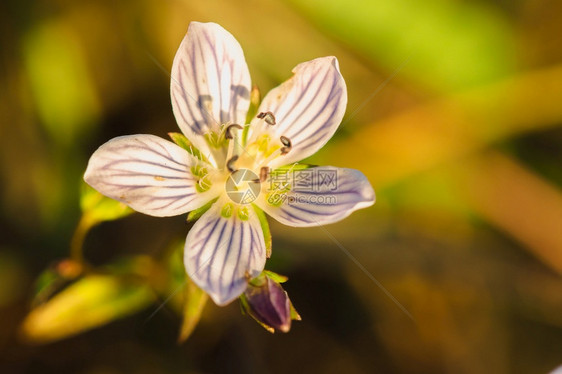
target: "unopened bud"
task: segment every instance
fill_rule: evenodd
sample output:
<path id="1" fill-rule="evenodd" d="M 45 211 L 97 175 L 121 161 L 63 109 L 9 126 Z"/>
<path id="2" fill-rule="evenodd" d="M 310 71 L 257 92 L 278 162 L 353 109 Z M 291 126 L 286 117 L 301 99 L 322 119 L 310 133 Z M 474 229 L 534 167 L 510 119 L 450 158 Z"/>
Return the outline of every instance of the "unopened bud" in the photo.
<path id="1" fill-rule="evenodd" d="M 288 332 L 291 327 L 291 319 L 301 319 L 292 306 L 288 295 L 279 283 L 270 278 L 264 272 L 261 275 L 251 281 L 241 298 L 242 306 L 245 312 L 251 316 L 266 329 L 272 333 L 275 331 Z"/>

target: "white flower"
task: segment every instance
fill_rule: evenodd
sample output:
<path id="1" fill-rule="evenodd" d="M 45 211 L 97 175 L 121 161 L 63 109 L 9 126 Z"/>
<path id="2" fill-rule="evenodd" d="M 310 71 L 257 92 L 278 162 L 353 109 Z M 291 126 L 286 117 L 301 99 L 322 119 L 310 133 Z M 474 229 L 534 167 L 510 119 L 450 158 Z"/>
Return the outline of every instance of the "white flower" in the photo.
<path id="1" fill-rule="evenodd" d="M 102 145 L 91 157 L 84 178 L 86 182 L 106 196 L 123 202 L 139 212 L 155 216 L 174 216 L 197 209 L 217 199 L 195 224 L 187 236 L 184 255 L 187 274 L 220 305 L 225 305 L 238 297 L 246 288 L 248 279 L 258 276 L 265 266 L 266 248 L 258 214 L 260 208 L 281 223 L 298 227 L 321 225 L 339 221 L 358 209 L 373 205 L 375 198 L 374 191 L 363 174 L 355 170 L 330 167 L 305 169 L 309 172 L 322 171 L 337 177 L 337 186 L 313 177 L 306 190 L 299 190 L 291 180 L 276 184 L 262 183 L 276 175 L 284 178 L 290 175 L 295 163 L 315 153 L 333 136 L 344 114 L 347 100 L 346 88 L 335 57 L 320 58 L 295 66 L 293 77 L 268 93 L 259 106 L 258 115 L 245 126 L 245 121 L 250 102 L 251 80 L 242 50 L 233 36 L 217 24 L 192 22 L 179 48 L 172 66 L 171 96 L 174 115 L 183 133 L 203 156 L 199 157 L 171 142 L 152 135 L 132 135 L 115 138 Z M 228 184 L 240 191 L 256 191 L 259 195 L 251 205 L 226 190 Z"/>

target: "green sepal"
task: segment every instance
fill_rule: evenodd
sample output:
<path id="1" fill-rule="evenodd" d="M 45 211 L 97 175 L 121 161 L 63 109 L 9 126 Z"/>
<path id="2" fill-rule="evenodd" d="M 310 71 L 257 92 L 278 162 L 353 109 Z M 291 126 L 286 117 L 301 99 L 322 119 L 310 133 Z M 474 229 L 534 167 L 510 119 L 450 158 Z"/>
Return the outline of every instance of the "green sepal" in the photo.
<path id="1" fill-rule="evenodd" d="M 252 120 L 256 115 L 261 101 L 261 95 L 260 91 L 258 87 L 254 85 L 250 93 L 250 105 L 247 114 L 246 120 L 246 124 L 250 124 Z M 242 134 L 242 144 L 245 145 L 247 141 L 247 138 L 249 130 L 249 125 L 245 125 Z"/>
<path id="2" fill-rule="evenodd" d="M 210 209 L 210 208 L 218 199 L 217 197 L 201 207 L 194 210 L 188 213 L 187 220 L 189 222 L 193 222 L 201 217 L 206 211 Z"/>
<path id="3" fill-rule="evenodd" d="M 189 153 L 195 157 L 202 161 L 208 161 L 205 157 L 183 134 L 175 132 L 170 132 L 168 134 L 174 143 L 184 149 Z"/>
<path id="4" fill-rule="evenodd" d="M 294 307 L 291 301 L 289 299 L 290 309 L 290 315 L 292 320 L 296 320 L 301 321 L 302 319 L 301 317 L 297 311 Z"/>
<path id="5" fill-rule="evenodd" d="M 267 280 L 264 272 L 262 272 L 256 277 L 249 280 L 249 285 L 257 288 L 262 287 L 265 285 Z"/>
<path id="6" fill-rule="evenodd" d="M 259 207 L 254 204 L 252 204 L 260 223 L 261 228 L 263 232 L 266 249 L 266 257 L 269 258 L 271 257 L 272 249 L 272 238 L 267 218 L 264 212 Z"/>
<path id="7" fill-rule="evenodd" d="M 200 320 L 203 310 L 208 300 L 208 295 L 203 290 L 196 286 L 192 280 L 188 278 L 184 293 L 185 299 L 183 314 L 183 320 L 177 342 L 182 343 L 186 341 L 192 333 Z"/>
<path id="8" fill-rule="evenodd" d="M 242 293 L 239 298 L 240 304 L 241 313 L 242 315 L 246 315 L 249 314 L 249 305 L 246 297 L 244 293 Z"/>
<path id="9" fill-rule="evenodd" d="M 274 281 L 278 283 L 285 283 L 288 279 L 288 277 L 283 275 L 278 274 L 269 270 L 263 270 L 263 274 L 268 277 Z"/>
<path id="10" fill-rule="evenodd" d="M 266 277 L 271 279 L 272 280 L 277 283 L 285 283 L 288 279 L 288 277 L 283 275 L 278 274 L 272 271 L 264 269 L 257 277 L 253 278 L 249 281 L 249 284 L 255 287 L 260 287 L 264 285 L 266 281 Z"/>

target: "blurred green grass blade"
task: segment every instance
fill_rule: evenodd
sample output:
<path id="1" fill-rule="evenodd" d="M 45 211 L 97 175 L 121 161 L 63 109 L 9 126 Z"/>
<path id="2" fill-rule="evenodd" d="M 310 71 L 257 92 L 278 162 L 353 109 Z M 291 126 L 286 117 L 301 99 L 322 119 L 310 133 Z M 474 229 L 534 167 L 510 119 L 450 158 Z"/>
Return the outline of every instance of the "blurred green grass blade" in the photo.
<path id="1" fill-rule="evenodd" d="M 476 3 L 441 0 L 412 1 L 408 0 L 288 0 L 293 4 L 314 22 L 370 59 L 392 71 L 410 57 L 412 57 L 404 71 L 405 75 L 434 89 L 448 90 L 457 89 L 489 82 L 506 75 L 512 71 L 514 51 L 514 43 L 512 33 L 503 17 L 491 7 Z"/>
<path id="2" fill-rule="evenodd" d="M 35 27 L 26 35 L 23 45 L 24 64 L 28 74 L 32 93 L 36 104 L 39 117 L 52 139 L 60 144 L 69 145 L 74 141 L 96 122 L 100 114 L 100 103 L 80 43 L 75 37 L 73 33 L 60 23 L 46 22 Z"/>
<path id="3" fill-rule="evenodd" d="M 165 305 L 175 312 L 180 316 L 183 315 L 185 307 L 185 291 L 186 285 L 189 281 L 186 272 L 184 264 L 184 255 L 185 239 L 171 244 L 164 259 L 163 266 L 163 271 L 160 275 L 158 282 L 151 282 L 154 288 L 161 300 L 164 300 L 160 306 Z"/>
<path id="4" fill-rule="evenodd" d="M 342 162 L 342 154 L 346 163 L 362 171 L 377 189 L 385 188 L 418 173 L 424 172 L 441 164 L 454 161 L 468 154 L 477 152 L 498 142 L 533 131 L 540 131 L 559 125 L 562 120 L 562 107 L 558 98 L 562 96 L 562 64 L 544 69 L 521 74 L 509 79 L 445 97 L 397 114 L 363 127 L 341 142 L 333 142 L 327 145 L 327 150 L 315 158 L 321 164 L 331 164 Z"/>
<path id="5" fill-rule="evenodd" d="M 166 295 L 171 292 L 184 285 L 186 281 L 186 276 L 187 276 L 183 260 L 185 241 L 181 241 L 171 245 L 169 249 L 169 253 L 166 259 L 166 266 L 167 272 L 166 272 L 169 277 L 170 283 L 169 287 L 165 291 Z"/>
<path id="6" fill-rule="evenodd" d="M 479 156 L 471 158 L 463 163 L 463 168 L 455 168 L 452 172 L 456 180 L 459 191 L 476 214 L 525 245 L 534 256 L 562 275 L 562 236 L 560 232 L 562 225 L 562 193 L 559 188 L 519 163 L 517 160 L 498 152 L 491 151 Z"/>
<path id="7" fill-rule="evenodd" d="M 185 299 L 183 315 L 183 320 L 178 339 L 178 342 L 183 342 L 187 340 L 197 325 L 201 317 L 204 307 L 208 300 L 208 295 L 194 284 L 190 279 L 185 286 Z"/>
<path id="8" fill-rule="evenodd" d="M 132 314 L 148 306 L 153 300 L 153 293 L 147 284 L 139 280 L 128 277 L 118 277 L 111 275 L 90 275 L 74 283 L 47 302 L 32 310 L 24 320 L 22 326 L 22 332 L 26 340 L 35 343 L 45 343 L 58 340 L 101 326 L 115 320 Z"/>

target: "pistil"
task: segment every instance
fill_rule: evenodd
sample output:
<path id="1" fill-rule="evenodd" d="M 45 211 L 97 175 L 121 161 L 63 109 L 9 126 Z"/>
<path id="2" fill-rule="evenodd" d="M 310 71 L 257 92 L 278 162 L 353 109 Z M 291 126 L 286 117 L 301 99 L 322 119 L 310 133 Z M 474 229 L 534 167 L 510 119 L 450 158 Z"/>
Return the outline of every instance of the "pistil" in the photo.
<path id="1" fill-rule="evenodd" d="M 235 169 L 234 164 L 238 159 L 240 157 L 237 155 L 235 155 L 229 159 L 228 160 L 226 164 L 227 165 L 227 169 L 232 173 L 236 171 L 238 169 Z"/>

